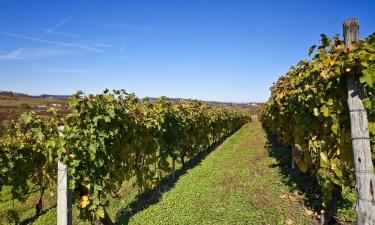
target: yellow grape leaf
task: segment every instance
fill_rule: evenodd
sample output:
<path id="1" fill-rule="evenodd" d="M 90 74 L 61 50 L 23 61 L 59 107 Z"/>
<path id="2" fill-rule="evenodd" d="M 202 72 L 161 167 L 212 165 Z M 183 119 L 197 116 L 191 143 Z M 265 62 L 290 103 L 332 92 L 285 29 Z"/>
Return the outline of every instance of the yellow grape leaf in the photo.
<path id="1" fill-rule="evenodd" d="M 284 97 L 284 93 L 278 93 L 277 96 L 278 99 L 282 99 L 280 98 Z"/>
<path id="2" fill-rule="evenodd" d="M 325 105 L 324 105 L 320 108 L 320 112 L 322 112 L 325 117 L 329 117 L 330 116 L 330 112 L 328 107 Z"/>
<path id="3" fill-rule="evenodd" d="M 321 160 L 325 162 L 328 162 L 328 158 L 325 152 L 321 152 L 320 155 Z"/>
<path id="4" fill-rule="evenodd" d="M 81 208 L 85 208 L 90 202 L 88 196 L 86 195 L 84 196 L 83 196 L 81 201 L 80 204 Z"/>
<path id="5" fill-rule="evenodd" d="M 327 102 L 328 105 L 331 106 L 333 105 L 333 99 L 331 98 L 329 98 Z"/>
<path id="6" fill-rule="evenodd" d="M 96 216 L 99 218 L 104 218 L 105 217 L 105 213 L 103 208 L 101 207 L 99 207 L 96 211 Z"/>
<path id="7" fill-rule="evenodd" d="M 329 168 L 330 166 L 329 164 L 330 162 L 328 158 L 326 153 L 325 152 L 321 152 L 320 155 L 320 160 L 321 158 L 320 163 L 320 164 L 322 168 Z"/>
<path id="8" fill-rule="evenodd" d="M 341 153 L 340 147 L 338 150 L 337 148 L 336 154 L 339 156 Z"/>
<path id="9" fill-rule="evenodd" d="M 316 108 L 314 108 L 313 111 L 314 111 L 314 115 L 317 116 L 319 115 L 318 109 Z"/>
<path id="10" fill-rule="evenodd" d="M 85 184 L 87 185 L 83 185 L 88 189 L 86 190 L 90 190 L 91 185 L 89 184 Z"/>
<path id="11" fill-rule="evenodd" d="M 333 159 L 331 162 L 331 169 L 335 171 L 337 168 L 339 164 L 340 163 L 338 159 L 336 158 L 337 159 Z"/>
<path id="12" fill-rule="evenodd" d="M 338 128 L 339 128 L 337 123 L 336 123 L 332 125 L 331 128 L 332 132 L 337 135 L 338 133 Z"/>

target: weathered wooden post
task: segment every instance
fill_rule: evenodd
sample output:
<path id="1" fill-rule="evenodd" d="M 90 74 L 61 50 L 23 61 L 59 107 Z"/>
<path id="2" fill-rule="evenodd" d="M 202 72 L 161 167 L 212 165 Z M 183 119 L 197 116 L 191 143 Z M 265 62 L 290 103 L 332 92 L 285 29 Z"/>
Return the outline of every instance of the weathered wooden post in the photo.
<path id="1" fill-rule="evenodd" d="M 357 219 L 357 225 L 375 225 L 375 180 L 374 169 L 371 156 L 371 149 L 369 137 L 368 122 L 367 113 L 362 101 L 363 95 L 359 81 L 359 74 L 349 75 L 347 80 L 348 98 L 348 103 L 350 115 L 351 131 L 351 138 L 353 153 L 355 172 L 357 199 L 356 209 Z M 357 19 L 346 19 L 343 24 L 345 46 L 346 46 L 348 52 L 350 44 L 358 40 L 359 32 L 359 24 Z"/>
<path id="2" fill-rule="evenodd" d="M 291 164 L 293 171 L 295 168 L 295 149 L 293 146 L 291 150 L 292 150 L 292 164 L 291 162 L 292 166 Z"/>
<path id="3" fill-rule="evenodd" d="M 59 161 L 58 164 L 58 174 L 57 195 L 57 225 L 71 225 L 72 223 L 72 215 L 71 198 L 71 194 L 69 188 L 69 184 L 68 173 L 67 169 L 68 169 L 67 165 Z M 63 136 L 62 135 L 61 131 L 63 130 L 63 126 L 62 126 L 58 128 L 59 132 L 59 136 Z"/>
<path id="4" fill-rule="evenodd" d="M 172 159 L 172 179 L 175 179 L 175 159 Z"/>

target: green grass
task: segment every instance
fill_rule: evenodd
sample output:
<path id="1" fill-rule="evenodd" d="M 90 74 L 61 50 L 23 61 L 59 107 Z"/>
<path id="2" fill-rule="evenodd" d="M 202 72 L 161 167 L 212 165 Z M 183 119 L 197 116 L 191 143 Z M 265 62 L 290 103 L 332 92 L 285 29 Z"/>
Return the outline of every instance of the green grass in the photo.
<path id="1" fill-rule="evenodd" d="M 282 171 L 282 167 L 276 166 L 277 159 L 269 156 L 268 152 L 266 135 L 259 122 L 255 121 L 244 126 L 207 155 L 204 153 L 187 164 L 186 169 L 181 169 L 181 165 L 177 165 L 176 180 L 165 179 L 158 188 L 138 195 L 138 189 L 127 182 L 123 185 L 118 197 L 111 199 L 108 210 L 112 220 L 119 224 L 313 224 L 317 221 L 312 217 L 313 212 L 304 205 L 304 196 L 296 193 Z M 36 220 L 33 224 L 56 224 L 56 208 L 52 207 Z M 33 204 L 29 203 L 24 204 L 16 203 L 16 208 L 20 209 L 22 219 L 32 216 L 34 212 Z M 73 213 L 73 224 L 90 224 L 78 218 L 78 211 L 74 206 Z M 11 207 L 6 201 L 0 204 L 0 208 L 3 213 Z M 10 190 L 3 190 L 3 197 L 8 196 Z M 55 204 L 55 196 L 47 203 L 51 205 Z M 1 224 L 6 224 L 3 219 Z"/>
<path id="2" fill-rule="evenodd" d="M 284 177 L 278 168 L 272 166 L 275 162 L 274 158 L 269 157 L 265 148 L 266 138 L 259 122 L 254 122 L 245 126 L 229 138 L 199 164 L 180 177 L 171 190 L 165 193 L 159 202 L 136 214 L 129 219 L 129 224 L 293 224 L 311 224 L 315 221 L 308 215 L 310 211 L 302 204 L 301 197 L 289 191 L 290 187 L 283 182 Z"/>

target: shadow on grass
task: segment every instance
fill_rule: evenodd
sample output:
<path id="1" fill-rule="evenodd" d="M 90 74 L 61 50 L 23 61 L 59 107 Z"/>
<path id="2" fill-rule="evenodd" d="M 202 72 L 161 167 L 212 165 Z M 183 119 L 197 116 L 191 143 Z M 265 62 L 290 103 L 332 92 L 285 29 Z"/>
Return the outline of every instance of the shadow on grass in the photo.
<path id="1" fill-rule="evenodd" d="M 267 135 L 267 147 L 269 156 L 270 156 L 276 159 L 276 163 L 272 164 L 271 166 L 280 170 L 284 178 L 283 182 L 289 187 L 289 191 L 296 193 L 299 195 L 303 195 L 303 204 L 318 214 L 323 210 L 323 198 L 320 187 L 315 176 L 309 173 L 303 173 L 298 170 L 298 168 L 294 169 L 291 168 L 291 160 L 292 156 L 291 150 L 277 143 L 276 137 L 264 127 L 263 128 Z M 330 205 L 323 219 L 316 224 L 322 223 L 327 224 L 352 224 L 353 221 L 349 218 L 348 220 L 338 217 L 338 208 L 348 211 L 353 209 L 353 202 L 345 196 L 341 196 L 341 188 L 336 200 L 334 200 L 334 209 Z M 327 215 L 327 212 L 332 214 Z"/>
<path id="2" fill-rule="evenodd" d="M 39 216 L 35 216 L 35 215 L 31 217 L 25 219 L 20 222 L 20 225 L 32 224 L 37 219 L 41 216 L 45 214 L 52 209 L 57 207 L 57 204 L 56 204 L 52 205 L 52 206 L 41 211 L 40 215 Z"/>
<path id="3" fill-rule="evenodd" d="M 268 155 L 276 159 L 276 163 L 270 165 L 274 168 L 279 168 L 284 178 L 283 181 L 289 188 L 289 191 L 296 193 L 299 195 L 304 195 L 304 205 L 316 212 L 319 212 L 323 209 L 322 206 L 323 201 L 321 192 L 315 176 L 308 173 L 303 173 L 297 169 L 291 169 L 291 159 L 292 157 L 290 149 L 284 147 L 278 144 L 275 136 L 269 132 L 265 127 L 264 129 L 267 135 L 267 142 L 266 149 L 268 149 Z"/>
<path id="4" fill-rule="evenodd" d="M 175 171 L 175 177 L 173 180 L 171 176 L 164 177 L 158 184 L 156 188 L 148 190 L 138 195 L 134 201 L 130 203 L 129 207 L 128 207 L 120 213 L 120 216 L 116 220 L 115 224 L 127 224 L 132 216 L 141 211 L 148 208 L 152 205 L 157 204 L 161 199 L 163 194 L 167 192 L 174 187 L 175 183 L 179 180 L 180 177 L 187 173 L 191 169 L 198 165 L 200 163 L 213 151 L 229 137 L 233 134 L 237 132 L 240 128 L 239 129 L 231 133 L 221 140 L 213 144 L 205 150 L 199 153 L 198 155 L 186 162 L 184 166 L 179 169 Z"/>

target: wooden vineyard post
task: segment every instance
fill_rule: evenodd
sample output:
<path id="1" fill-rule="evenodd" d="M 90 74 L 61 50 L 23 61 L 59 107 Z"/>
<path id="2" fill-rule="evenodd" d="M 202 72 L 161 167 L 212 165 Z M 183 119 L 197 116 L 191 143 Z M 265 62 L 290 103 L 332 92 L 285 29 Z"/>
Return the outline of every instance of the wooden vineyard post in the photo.
<path id="1" fill-rule="evenodd" d="M 293 146 L 291 150 L 292 150 L 292 168 L 294 171 L 295 167 L 295 149 Z"/>
<path id="2" fill-rule="evenodd" d="M 172 159 L 172 179 L 175 179 L 175 159 Z"/>
<path id="3" fill-rule="evenodd" d="M 68 169 L 67 165 L 59 161 L 58 164 L 58 173 L 57 194 L 57 225 L 71 225 L 72 223 L 72 219 L 71 194 L 69 188 Z M 59 132 L 62 131 L 63 127 L 59 127 Z M 63 134 L 59 133 L 60 137 Z"/>
<path id="4" fill-rule="evenodd" d="M 351 138 L 353 154 L 356 184 L 357 198 L 356 208 L 357 220 L 357 225 L 375 225 L 375 180 L 374 169 L 371 156 L 371 149 L 369 137 L 368 122 L 367 113 L 362 101 L 363 96 L 359 80 L 359 76 L 357 75 L 348 75 L 347 85 L 348 93 L 348 104 L 350 116 L 351 132 Z M 348 52 L 350 44 L 358 40 L 359 30 L 358 19 L 346 19 L 343 24 L 345 46 L 346 46 Z"/>

